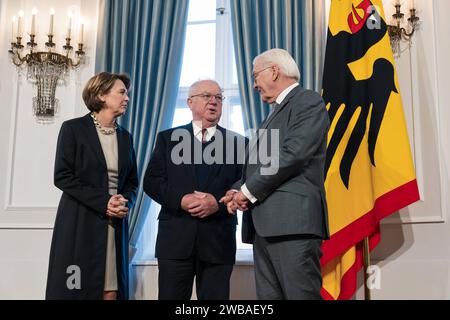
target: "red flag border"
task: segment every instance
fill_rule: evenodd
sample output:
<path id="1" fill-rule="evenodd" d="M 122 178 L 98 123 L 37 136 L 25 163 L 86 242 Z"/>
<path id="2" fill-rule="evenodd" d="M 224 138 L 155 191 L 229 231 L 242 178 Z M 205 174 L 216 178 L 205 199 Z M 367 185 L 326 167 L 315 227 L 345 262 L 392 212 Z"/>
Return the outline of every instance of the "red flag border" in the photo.
<path id="1" fill-rule="evenodd" d="M 333 235 L 330 239 L 323 242 L 322 247 L 323 254 L 320 265 L 324 265 L 336 257 L 342 254 L 353 246 L 356 246 L 356 258 L 354 263 L 341 279 L 341 289 L 337 300 L 350 300 L 356 291 L 357 277 L 357 273 L 363 266 L 363 239 L 369 236 L 369 251 L 371 251 L 377 246 L 381 239 L 379 225 L 381 220 L 391 214 L 419 200 L 420 198 L 416 179 L 413 180 L 386 193 L 375 200 L 373 209 L 355 221 Z M 334 300 L 333 296 L 328 293 L 323 287 L 321 293 L 325 300 Z"/>
<path id="2" fill-rule="evenodd" d="M 336 257 L 342 254 L 353 246 L 357 244 L 367 237 L 375 233 L 381 220 L 391 214 L 419 200 L 420 198 L 416 179 L 415 179 L 384 194 L 375 200 L 373 209 L 341 230 L 332 235 L 330 239 L 323 242 L 322 247 L 323 255 L 320 264 L 324 265 Z"/>
<path id="3" fill-rule="evenodd" d="M 336 300 L 348 300 L 352 298 L 356 291 L 357 277 L 358 272 L 363 266 L 363 241 L 359 242 L 361 243 L 356 244 L 356 257 L 355 262 L 352 266 L 344 275 L 341 280 L 341 288 L 339 296 Z M 377 246 L 381 239 L 379 229 L 379 227 L 374 234 L 369 237 L 369 252 L 373 250 Z M 323 287 L 321 290 L 322 297 L 326 300 L 335 300 L 332 295 L 330 295 Z"/>

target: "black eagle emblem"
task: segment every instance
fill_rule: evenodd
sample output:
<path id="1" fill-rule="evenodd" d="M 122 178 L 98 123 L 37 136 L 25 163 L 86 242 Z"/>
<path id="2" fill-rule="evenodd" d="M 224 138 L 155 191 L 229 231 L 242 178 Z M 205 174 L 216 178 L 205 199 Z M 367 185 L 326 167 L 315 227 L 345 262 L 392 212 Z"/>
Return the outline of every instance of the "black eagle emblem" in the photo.
<path id="1" fill-rule="evenodd" d="M 375 8 L 371 6 L 372 10 L 367 15 L 362 26 L 352 34 L 342 30 L 334 37 L 329 29 L 328 32 L 323 81 L 323 97 L 326 105 L 330 104 L 329 111 L 330 122 L 332 122 L 340 106 L 344 104 L 344 110 L 337 122 L 336 127 L 328 144 L 325 167 L 325 177 L 326 177 L 332 160 L 348 126 L 354 114 L 360 107 L 360 113 L 345 149 L 340 165 L 340 177 L 348 190 L 349 184 L 349 179 L 352 165 L 363 140 L 367 125 L 367 121 L 370 113 L 370 122 L 368 134 L 368 151 L 372 165 L 375 166 L 375 149 L 380 128 L 386 109 L 389 98 L 392 92 L 398 92 L 394 81 L 394 66 L 387 60 L 381 57 L 375 61 L 373 67 L 373 72 L 370 78 L 357 81 L 347 65 L 364 57 L 368 50 L 385 36 L 387 29 L 386 24 L 378 13 Z M 374 28 L 370 26 L 371 19 L 378 19 L 378 27 Z M 368 0 L 364 3 L 372 4 Z"/>

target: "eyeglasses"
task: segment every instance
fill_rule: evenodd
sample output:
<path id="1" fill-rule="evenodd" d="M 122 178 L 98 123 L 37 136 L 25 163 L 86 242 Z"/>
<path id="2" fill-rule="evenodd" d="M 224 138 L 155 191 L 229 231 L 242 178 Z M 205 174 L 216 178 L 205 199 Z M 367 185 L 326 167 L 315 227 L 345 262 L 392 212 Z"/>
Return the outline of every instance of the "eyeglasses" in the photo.
<path id="1" fill-rule="evenodd" d="M 206 101 L 210 101 L 212 97 L 214 97 L 216 101 L 222 102 L 225 98 L 226 97 L 220 94 L 213 95 L 208 93 L 200 93 L 202 94 L 198 94 L 190 96 L 190 98 L 196 97 L 200 97 L 204 99 Z"/>
<path id="2" fill-rule="evenodd" d="M 259 74 L 265 70 L 270 69 L 268 68 L 272 68 L 272 66 L 268 66 L 268 67 L 262 69 L 258 71 L 253 73 L 253 75 L 252 75 L 254 80 L 256 80 Z"/>

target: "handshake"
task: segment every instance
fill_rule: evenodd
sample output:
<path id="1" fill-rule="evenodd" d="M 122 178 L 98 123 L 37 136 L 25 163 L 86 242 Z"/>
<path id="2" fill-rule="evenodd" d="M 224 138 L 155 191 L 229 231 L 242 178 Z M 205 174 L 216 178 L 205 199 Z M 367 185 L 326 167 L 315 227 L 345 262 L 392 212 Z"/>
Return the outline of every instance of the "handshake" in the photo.
<path id="1" fill-rule="evenodd" d="M 248 209 L 248 205 L 249 199 L 241 192 L 243 191 L 234 190 L 230 190 L 226 192 L 226 194 L 219 201 L 219 202 L 224 204 L 228 207 L 227 208 L 229 214 L 236 214 L 236 210 L 245 211 L 249 210 Z"/>

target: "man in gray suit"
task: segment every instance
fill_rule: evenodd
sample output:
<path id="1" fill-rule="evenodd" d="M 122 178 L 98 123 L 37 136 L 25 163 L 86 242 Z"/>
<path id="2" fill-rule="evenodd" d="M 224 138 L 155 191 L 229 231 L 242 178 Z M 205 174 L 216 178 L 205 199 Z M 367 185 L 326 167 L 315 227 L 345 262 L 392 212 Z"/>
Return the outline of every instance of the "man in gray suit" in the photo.
<path id="1" fill-rule="evenodd" d="M 321 299 L 322 280 L 320 264 L 322 239 L 329 239 L 327 210 L 324 186 L 324 167 L 329 121 L 328 114 L 321 96 L 315 92 L 301 88 L 298 83 L 300 76 L 298 67 L 287 51 L 280 49 L 271 49 L 254 58 L 253 65 L 254 89 L 258 90 L 263 100 L 269 104 L 273 104 L 271 113 L 261 125 L 256 140 L 250 143 L 249 152 L 241 181 L 235 184 L 236 190 L 231 190 L 220 200 L 227 204 L 228 210 L 231 214 L 238 209 L 244 211 L 243 218 L 242 234 L 244 242 L 253 243 L 257 295 L 259 299 Z M 269 149 L 275 152 L 269 156 L 270 162 L 262 163 L 256 155 L 267 143 L 270 145 Z"/>

